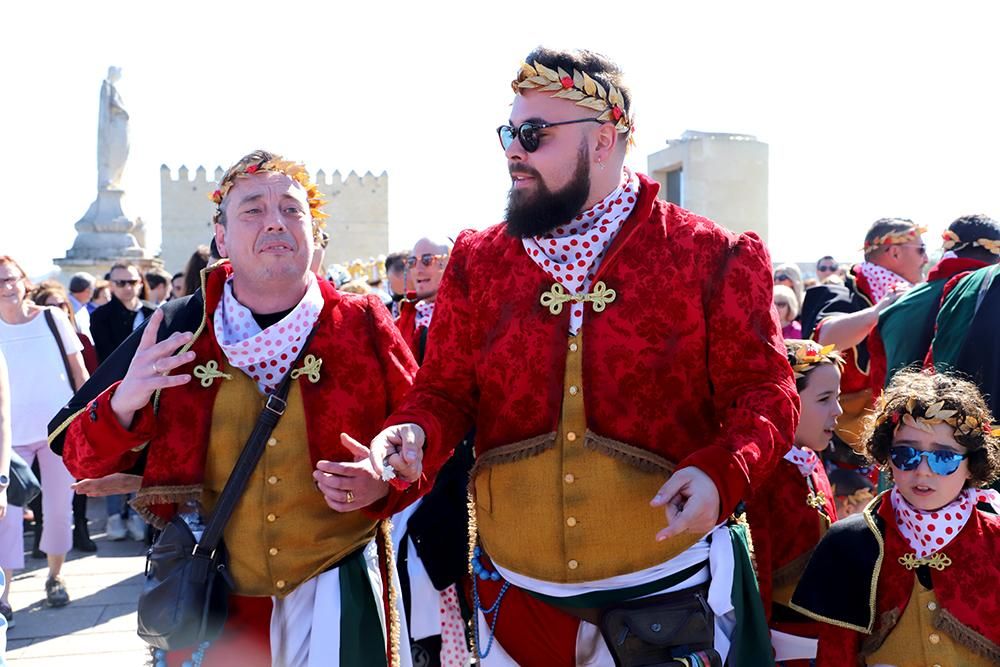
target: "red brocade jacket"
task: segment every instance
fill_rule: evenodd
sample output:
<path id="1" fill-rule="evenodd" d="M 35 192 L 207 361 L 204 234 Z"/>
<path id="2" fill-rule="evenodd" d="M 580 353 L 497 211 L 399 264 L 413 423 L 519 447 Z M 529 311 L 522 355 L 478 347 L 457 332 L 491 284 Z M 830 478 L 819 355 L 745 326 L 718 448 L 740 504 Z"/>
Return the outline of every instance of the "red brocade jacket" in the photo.
<path id="1" fill-rule="evenodd" d="M 793 599 L 793 606 L 822 621 L 817 667 L 847 667 L 864 663 L 862 657 L 877 651 L 887 640 L 909 604 L 920 569 L 908 569 L 900 560 L 914 552 L 897 528 L 895 514 L 887 492 L 871 502 L 864 512 L 838 522 L 823 540 L 801 581 Z M 933 618 L 926 631 L 943 633 L 966 650 L 987 658 L 983 661 L 992 664 L 1000 662 L 1000 600 L 996 593 L 1000 588 L 1000 568 L 996 559 L 1000 550 L 1000 517 L 980 505 L 954 539 L 940 550 L 949 562 L 942 568 L 922 566 L 937 602 L 928 606 Z M 904 638 L 917 644 L 928 639 L 926 635 Z"/>
<path id="2" fill-rule="evenodd" d="M 798 417 L 798 399 L 772 303 L 771 263 L 766 248 L 754 233 L 737 234 L 656 197 L 658 184 L 640 174 L 641 187 L 635 207 L 608 248 L 595 279 L 617 295 L 600 313 L 585 303 L 582 370 L 587 428 L 595 433 L 658 454 L 680 467 L 696 466 L 709 475 L 720 492 L 722 514 L 727 516 L 750 490 L 752 481 L 790 445 Z M 475 426 L 477 456 L 496 448 L 556 432 L 563 403 L 570 307 L 554 315 L 540 300 L 555 281 L 528 256 L 521 241 L 506 234 L 503 224 L 478 232 L 466 231 L 459 236 L 440 289 L 425 357 L 413 389 L 389 421 L 393 423 L 417 422 L 426 432 L 429 446 L 448 449 Z"/>
<path id="3" fill-rule="evenodd" d="M 816 638 L 818 634 L 819 624 L 792 611 L 787 606 L 792 592 L 814 549 L 833 521 L 837 518 L 833 492 L 825 471 L 820 464 L 807 480 L 792 462 L 783 459 L 777 463 L 774 469 L 747 504 L 747 510 L 751 531 L 760 590 L 770 627 L 791 634 Z"/>
<path id="4" fill-rule="evenodd" d="M 318 460 L 353 461 L 351 453 L 339 442 L 342 431 L 367 444 L 382 428 L 384 420 L 410 388 L 417 366 L 382 303 L 375 297 L 339 293 L 327 280 L 318 280 L 324 303 L 307 351 L 323 361 L 318 382 L 312 383 L 305 373 L 298 378 L 308 434 L 308 452 L 313 468 Z M 221 381 L 205 387 L 195 378 L 187 384 L 161 392 L 155 410 L 152 402 L 136 414 L 131 431 L 121 427 L 110 406 L 110 397 L 120 384 L 115 382 L 72 419 L 66 430 L 63 457 L 68 469 L 78 478 L 95 478 L 132 468 L 148 441 L 148 455 L 143 472 L 143 482 L 135 503 L 151 521 L 166 521 L 174 514 L 176 502 L 198 498 L 203 478 L 214 403 Z M 204 278 L 205 309 L 191 349 L 197 354 L 195 360 L 175 372 L 192 374 L 194 367 L 214 359 L 221 369 L 225 357 L 214 336 L 213 315 L 222 298 L 224 283 L 233 270 L 227 262 L 209 271 Z M 376 518 L 390 517 L 431 488 L 426 476 L 437 470 L 449 454 L 429 448 L 424 460 L 425 476 L 403 492 L 390 487 L 389 496 L 362 510 Z"/>

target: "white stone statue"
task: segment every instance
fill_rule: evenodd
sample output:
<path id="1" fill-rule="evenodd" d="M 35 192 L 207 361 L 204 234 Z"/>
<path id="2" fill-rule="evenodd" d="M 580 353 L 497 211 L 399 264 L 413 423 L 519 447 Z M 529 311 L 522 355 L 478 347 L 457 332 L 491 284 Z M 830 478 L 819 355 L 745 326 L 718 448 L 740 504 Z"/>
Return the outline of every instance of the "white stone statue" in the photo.
<path id="1" fill-rule="evenodd" d="M 116 67 L 109 67 L 107 77 L 101 85 L 98 136 L 98 190 L 121 190 L 121 178 L 129 152 L 129 133 L 128 128 L 129 116 L 123 105 L 121 97 L 114 84 L 121 79 L 121 70 Z"/>

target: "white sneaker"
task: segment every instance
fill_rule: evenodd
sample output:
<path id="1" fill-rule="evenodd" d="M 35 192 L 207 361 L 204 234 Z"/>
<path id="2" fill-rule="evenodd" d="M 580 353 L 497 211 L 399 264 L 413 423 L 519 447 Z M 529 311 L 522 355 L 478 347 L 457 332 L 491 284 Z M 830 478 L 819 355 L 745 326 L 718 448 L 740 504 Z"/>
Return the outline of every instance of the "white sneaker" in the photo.
<path id="1" fill-rule="evenodd" d="M 146 530 L 145 523 L 136 513 L 129 516 L 127 523 L 127 531 L 132 540 L 139 541 L 145 541 Z"/>
<path id="2" fill-rule="evenodd" d="M 124 540 L 127 535 L 127 530 L 121 515 L 115 514 L 108 517 L 106 527 L 106 534 L 108 538 L 113 541 L 117 541 Z"/>

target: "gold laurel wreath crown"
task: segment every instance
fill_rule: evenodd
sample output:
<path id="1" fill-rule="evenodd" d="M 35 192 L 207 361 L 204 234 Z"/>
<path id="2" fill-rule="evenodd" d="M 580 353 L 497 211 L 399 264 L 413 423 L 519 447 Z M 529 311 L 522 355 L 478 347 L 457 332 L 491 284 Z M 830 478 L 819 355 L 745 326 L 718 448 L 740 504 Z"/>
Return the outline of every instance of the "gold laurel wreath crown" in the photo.
<path id="1" fill-rule="evenodd" d="M 866 252 L 874 248 L 882 246 L 899 245 L 904 244 L 917 239 L 923 234 L 927 232 L 927 227 L 914 225 L 911 229 L 893 232 L 889 232 L 872 240 L 865 243 L 863 249 Z"/>
<path id="2" fill-rule="evenodd" d="M 969 242 L 963 242 L 956 232 L 949 230 L 945 230 L 942 235 L 943 242 L 942 247 L 945 250 L 951 250 L 958 246 L 962 246 L 958 249 L 961 249 L 968 245 L 981 247 L 995 255 L 1000 255 L 1000 240 L 982 238 Z"/>
<path id="3" fill-rule="evenodd" d="M 932 434 L 934 425 L 943 423 L 953 428 L 956 434 L 964 436 L 980 431 L 987 436 L 1000 437 L 1000 428 L 995 428 L 987 419 L 974 415 L 963 415 L 956 409 L 945 409 L 945 403 L 942 399 L 924 408 L 922 415 L 916 414 L 917 408 L 916 400 L 911 398 L 900 408 L 889 410 L 883 393 L 876 406 L 875 427 L 879 426 L 890 419 L 898 430 L 901 423 Z"/>
<path id="4" fill-rule="evenodd" d="M 306 192 L 314 227 L 317 231 L 326 225 L 324 221 L 330 215 L 320 210 L 327 202 L 316 184 L 311 181 L 307 170 L 304 164 L 283 159 L 278 156 L 247 166 L 243 171 L 232 174 L 229 178 L 224 178 L 217 189 L 209 195 L 209 199 L 216 204 L 216 220 L 221 212 L 222 203 L 235 182 L 237 178 L 265 171 L 281 173 L 296 181 Z"/>
<path id="5" fill-rule="evenodd" d="M 537 61 L 533 65 L 523 61 L 517 77 L 511 83 L 512 89 L 518 94 L 525 90 L 537 90 L 541 92 L 553 92 L 552 97 L 570 100 L 579 106 L 603 113 L 596 120 L 615 123 L 616 132 L 628 134 L 632 142 L 633 122 L 625 108 L 624 98 L 619 90 L 610 84 L 607 88 L 588 74 L 574 69 L 572 75 L 559 66 L 554 70 Z"/>
<path id="6" fill-rule="evenodd" d="M 785 344 L 790 357 L 794 355 L 794 363 L 791 364 L 795 379 L 801 379 L 807 373 L 822 364 L 834 364 L 840 369 L 844 362 L 843 358 L 835 349 L 835 345 L 822 346 L 811 340 L 786 340 Z"/>

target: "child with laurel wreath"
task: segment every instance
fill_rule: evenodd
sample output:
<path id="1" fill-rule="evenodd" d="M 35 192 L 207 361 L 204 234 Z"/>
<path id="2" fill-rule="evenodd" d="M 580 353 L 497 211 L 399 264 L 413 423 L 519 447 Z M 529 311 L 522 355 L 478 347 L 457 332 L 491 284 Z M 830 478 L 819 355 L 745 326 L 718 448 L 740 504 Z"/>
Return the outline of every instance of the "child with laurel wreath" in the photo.
<path id="1" fill-rule="evenodd" d="M 747 504 L 747 513 L 753 537 L 760 589 L 771 632 L 771 640 L 778 664 L 787 666 L 808 665 L 810 659 L 815 658 L 819 624 L 788 607 L 791 595 L 816 545 L 837 517 L 833 491 L 818 453 L 829 447 L 838 418 L 843 412 L 839 403 L 842 357 L 831 346 L 823 347 L 810 340 L 785 339 L 787 357 L 795 376 L 801 409 L 793 444 Z"/>
<path id="2" fill-rule="evenodd" d="M 834 524 L 818 546 L 792 598 L 791 607 L 822 623 L 816 664 L 820 667 L 961 665 L 965 667 L 1000 664 L 1000 596 L 1000 568 L 995 555 L 1000 552 L 1000 493 L 982 488 L 1000 474 L 1000 436 L 978 387 L 953 375 L 904 370 L 895 376 L 868 421 L 861 440 L 869 457 L 891 473 L 895 487 L 877 496 L 862 512 Z"/>

